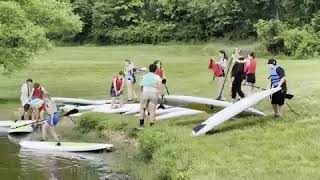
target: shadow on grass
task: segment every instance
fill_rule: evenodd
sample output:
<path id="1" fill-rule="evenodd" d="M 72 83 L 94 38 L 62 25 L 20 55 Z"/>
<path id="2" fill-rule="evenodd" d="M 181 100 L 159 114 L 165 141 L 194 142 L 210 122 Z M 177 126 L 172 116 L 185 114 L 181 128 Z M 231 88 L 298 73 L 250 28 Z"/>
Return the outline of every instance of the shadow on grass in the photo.
<path id="1" fill-rule="evenodd" d="M 214 129 L 206 133 L 207 135 L 211 135 L 221 133 L 223 133 L 234 130 L 248 128 L 258 126 L 263 126 L 267 123 L 275 120 L 270 119 L 270 116 L 265 116 L 267 117 L 256 118 L 248 120 L 230 120 L 233 121 L 229 123 L 229 124 L 217 129 Z"/>
<path id="2" fill-rule="evenodd" d="M 20 102 L 19 101 L 19 99 L 13 98 L 0 98 L 0 104 L 16 103 Z"/>

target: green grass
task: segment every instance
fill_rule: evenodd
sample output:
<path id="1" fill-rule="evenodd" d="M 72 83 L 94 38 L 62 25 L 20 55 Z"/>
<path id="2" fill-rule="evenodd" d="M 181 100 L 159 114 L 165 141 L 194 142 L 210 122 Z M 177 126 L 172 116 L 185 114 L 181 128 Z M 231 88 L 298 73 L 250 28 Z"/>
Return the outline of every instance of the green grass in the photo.
<path id="1" fill-rule="evenodd" d="M 145 179 L 266 179 L 319 179 L 320 155 L 320 127 L 319 114 L 320 82 L 319 59 L 303 60 L 280 59 L 280 63 L 286 70 L 288 81 L 289 92 L 296 95 L 290 103 L 296 111 L 303 115 L 297 117 L 285 107 L 285 118 L 276 120 L 269 117 L 242 117 L 237 120 L 227 122 L 205 136 L 195 138 L 191 138 L 191 131 L 193 127 L 208 118 L 209 114 L 180 118 L 159 123 L 155 129 L 146 128 L 143 132 L 135 130 L 137 119 L 131 116 L 126 116 L 91 114 L 81 118 L 80 128 L 89 127 L 88 123 L 93 123 L 89 129 L 82 129 L 84 133 L 93 129 L 100 133 L 107 134 L 113 131 L 122 131 L 131 137 L 135 137 L 141 142 L 138 150 L 131 153 L 134 157 L 120 166 L 131 173 L 133 177 Z M 112 77 L 116 72 L 123 69 L 124 59 L 131 58 L 138 66 L 145 66 L 160 58 L 165 66 L 168 82 L 168 87 L 171 94 L 190 95 L 213 98 L 217 97 L 218 91 L 207 68 L 208 57 L 217 57 L 217 50 L 224 49 L 230 53 L 234 44 L 228 44 L 221 42 L 212 44 L 180 45 L 176 44 L 151 46 L 147 45 L 131 46 L 89 47 L 67 47 L 55 48 L 47 54 L 38 56 L 25 70 L 15 73 L 10 77 L 0 76 L 0 113 L 11 111 L 18 108 L 18 101 L 21 82 L 30 77 L 42 84 L 49 91 L 52 96 L 77 97 L 97 99 L 108 98 L 106 93 L 109 89 Z M 266 58 L 258 58 L 257 86 L 268 87 Z M 256 107 L 271 115 L 272 111 L 268 98 Z M 255 50 L 256 44 L 241 42 L 241 48 Z M 145 153 L 151 153 L 152 158 L 146 161 L 142 161 Z M 230 100 L 229 84 L 226 95 Z M 152 142 L 161 142 L 153 147 Z"/>

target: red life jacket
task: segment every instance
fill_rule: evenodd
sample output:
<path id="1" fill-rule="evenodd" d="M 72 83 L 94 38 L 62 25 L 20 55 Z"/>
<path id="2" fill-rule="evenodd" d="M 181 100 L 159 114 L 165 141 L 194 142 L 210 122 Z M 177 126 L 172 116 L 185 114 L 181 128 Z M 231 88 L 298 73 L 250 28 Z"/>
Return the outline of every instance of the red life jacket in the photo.
<path id="1" fill-rule="evenodd" d="M 119 79 L 116 77 L 114 77 L 113 81 L 113 83 L 115 79 L 116 81 L 116 90 L 119 91 L 120 90 L 123 83 L 123 79 Z"/>
<path id="2" fill-rule="evenodd" d="M 214 63 L 215 62 L 211 59 L 210 58 L 209 63 L 208 69 L 211 69 L 214 75 L 218 77 L 221 77 L 223 75 L 223 71 L 221 67 L 218 65 L 220 64 Z"/>
<path id="3" fill-rule="evenodd" d="M 162 79 L 163 79 L 164 71 L 162 67 L 159 68 L 158 67 L 155 73 L 157 75 Z"/>
<path id="4" fill-rule="evenodd" d="M 34 89 L 33 96 L 32 94 L 32 99 L 40 98 L 41 100 L 43 97 L 43 92 L 41 88 L 41 87 Z"/>
<path id="5" fill-rule="evenodd" d="M 247 64 L 246 63 L 245 70 L 246 74 L 255 74 L 256 72 L 256 59 L 255 58 L 248 61 L 250 62 Z"/>

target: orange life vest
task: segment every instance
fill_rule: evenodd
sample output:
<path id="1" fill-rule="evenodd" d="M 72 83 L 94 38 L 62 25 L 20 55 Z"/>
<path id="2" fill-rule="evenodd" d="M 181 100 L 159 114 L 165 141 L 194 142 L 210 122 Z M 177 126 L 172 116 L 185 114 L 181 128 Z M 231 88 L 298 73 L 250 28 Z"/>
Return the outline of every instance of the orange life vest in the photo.
<path id="1" fill-rule="evenodd" d="M 221 67 L 220 68 L 219 64 L 215 63 L 212 59 L 209 59 L 209 62 L 208 69 L 211 69 L 214 75 L 218 77 L 221 77 L 223 75 L 223 71 Z"/>

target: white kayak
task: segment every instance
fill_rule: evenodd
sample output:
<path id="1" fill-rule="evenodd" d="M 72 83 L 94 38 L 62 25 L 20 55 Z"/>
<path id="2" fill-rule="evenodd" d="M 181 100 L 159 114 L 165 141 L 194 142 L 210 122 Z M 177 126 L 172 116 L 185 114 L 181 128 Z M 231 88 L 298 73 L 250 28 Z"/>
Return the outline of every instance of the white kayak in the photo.
<path id="1" fill-rule="evenodd" d="M 73 98 L 57 97 L 51 97 L 53 98 L 51 99 L 57 103 L 69 104 L 86 105 L 100 105 L 104 104 L 111 103 L 111 100 L 91 100 L 83 99 Z"/>
<path id="2" fill-rule="evenodd" d="M 28 149 L 37 150 L 52 151 L 56 151 L 75 152 L 86 152 L 102 150 L 107 149 L 107 150 L 111 150 L 113 146 L 112 144 L 105 144 L 91 143 L 71 142 L 61 142 L 61 146 L 57 146 L 57 142 L 52 142 L 32 141 L 21 141 L 20 144 L 21 147 Z"/>
<path id="3" fill-rule="evenodd" d="M 95 107 L 92 111 L 94 112 L 98 112 L 102 113 L 111 114 L 124 113 L 140 107 L 140 104 L 136 104 L 138 103 L 134 104 L 125 104 L 123 107 L 119 108 L 121 107 L 113 109 L 112 109 L 110 104 L 100 105 Z"/>
<path id="4" fill-rule="evenodd" d="M 208 111 L 210 111 L 209 105 L 210 106 L 227 107 L 231 105 L 232 105 L 232 103 L 225 101 L 216 100 L 207 98 L 198 97 L 188 96 L 168 95 L 169 96 L 164 96 L 164 98 L 165 104 L 175 106 L 180 106 L 198 110 L 204 110 L 203 107 L 199 109 L 195 108 L 197 107 L 192 105 L 203 105 L 207 106 Z M 249 109 L 245 109 L 245 112 L 252 114 L 261 116 L 265 116 L 265 113 L 262 112 L 253 108 L 247 108 Z"/>
<path id="5" fill-rule="evenodd" d="M 156 119 L 157 121 L 162 120 L 173 118 L 183 117 L 185 116 L 196 115 L 201 113 L 205 113 L 202 111 L 195 110 L 189 109 L 183 109 L 178 111 L 167 113 L 168 114 L 163 114 L 159 116 L 156 117 Z"/>
<path id="6" fill-rule="evenodd" d="M 11 125 L 8 131 L 9 134 L 17 134 L 28 133 L 32 133 L 34 130 L 35 129 L 31 126 L 33 125 L 27 125 L 25 124 L 29 124 L 34 122 L 35 121 L 27 120 L 21 120 L 16 122 L 12 125 Z M 19 126 L 23 126 L 21 127 L 17 127 Z M 26 125 L 26 126 L 24 126 L 22 125 Z"/>
<path id="7" fill-rule="evenodd" d="M 0 120 L 0 127 L 7 127 L 7 128 L 12 126 L 12 124 L 13 126 L 15 122 L 11 120 Z"/>
<path id="8" fill-rule="evenodd" d="M 230 119 L 248 108 L 254 105 L 263 99 L 267 97 L 280 90 L 280 87 L 276 88 L 274 88 L 257 93 L 245 98 L 244 98 L 219 112 L 211 117 L 207 120 L 201 124 L 193 128 L 193 136 L 197 136 L 202 135 L 209 131 L 220 124 Z"/>
<path id="9" fill-rule="evenodd" d="M 59 108 L 60 109 L 64 111 L 67 112 L 73 109 L 76 109 L 80 111 L 88 111 L 92 110 L 97 106 L 95 105 L 88 105 L 82 106 L 70 105 L 66 105 Z"/>

